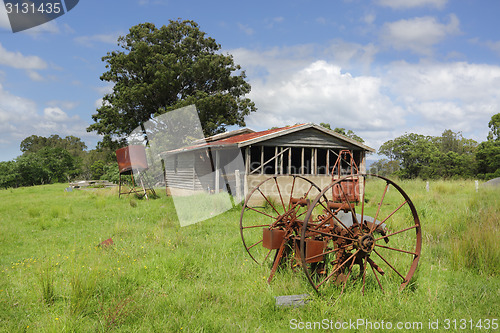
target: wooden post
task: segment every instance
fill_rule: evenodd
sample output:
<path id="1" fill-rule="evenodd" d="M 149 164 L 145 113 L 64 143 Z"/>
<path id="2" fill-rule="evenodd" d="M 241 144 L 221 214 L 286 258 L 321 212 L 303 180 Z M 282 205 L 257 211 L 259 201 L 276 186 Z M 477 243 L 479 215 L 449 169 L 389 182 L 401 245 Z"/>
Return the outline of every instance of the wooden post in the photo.
<path id="1" fill-rule="evenodd" d="M 264 146 L 261 146 L 261 168 L 260 173 L 263 174 L 264 174 Z"/>
<path id="2" fill-rule="evenodd" d="M 278 158 L 276 157 L 278 154 L 278 148 L 276 145 L 275 150 L 275 168 L 274 172 L 275 170 L 274 174 L 278 174 L 279 173 L 278 170 Z"/>
<path id="3" fill-rule="evenodd" d="M 326 149 L 326 175 L 330 174 L 329 173 L 330 161 L 329 155 L 330 157 L 329 149 Z"/>
<path id="4" fill-rule="evenodd" d="M 284 159 L 283 152 L 284 148 L 282 146 L 280 149 L 281 154 L 282 153 L 280 157 L 280 172 L 278 173 L 283 174 L 283 165 Z"/>
<path id="5" fill-rule="evenodd" d="M 361 161 L 360 170 L 358 170 L 362 173 L 366 173 L 366 155 L 364 151 L 361 151 Z"/>
<path id="6" fill-rule="evenodd" d="M 288 163 L 288 172 L 286 173 L 291 174 L 292 168 L 291 163 L 292 151 L 292 147 L 289 147 Z"/>
<path id="7" fill-rule="evenodd" d="M 216 156 L 215 171 L 215 193 L 219 193 L 220 179 L 220 155 L 218 150 L 215 151 Z"/>
<path id="8" fill-rule="evenodd" d="M 246 175 L 250 174 L 251 155 L 250 152 L 251 146 L 247 146 L 245 149 L 245 171 Z"/>
<path id="9" fill-rule="evenodd" d="M 311 163 L 313 164 L 312 169 L 312 174 L 316 175 L 317 173 L 317 148 L 313 148 L 312 151 L 312 159 Z"/>
<path id="10" fill-rule="evenodd" d="M 301 154 L 301 161 L 300 174 L 303 175 L 304 173 L 304 147 L 302 147 Z"/>
<path id="11" fill-rule="evenodd" d="M 236 199 L 237 203 L 241 202 L 242 198 L 241 187 L 241 183 L 240 172 L 239 170 L 235 170 L 235 179 L 236 195 Z"/>

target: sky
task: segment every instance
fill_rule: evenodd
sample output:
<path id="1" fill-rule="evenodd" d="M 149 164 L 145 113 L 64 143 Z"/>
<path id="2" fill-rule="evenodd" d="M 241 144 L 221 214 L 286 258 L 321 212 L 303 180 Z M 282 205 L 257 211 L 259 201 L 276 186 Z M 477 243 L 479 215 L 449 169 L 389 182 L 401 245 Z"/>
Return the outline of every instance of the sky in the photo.
<path id="1" fill-rule="evenodd" d="M 350 129 L 363 138 L 368 146 L 378 149 L 382 143 L 407 133 L 439 136 L 446 128 L 480 142 L 485 141 L 489 130 L 488 123 L 493 115 L 500 112 L 500 0 L 360 0 L 216 1 L 141 0 L 111 1 L 82 0 L 69 12 L 47 23 L 21 32 L 13 33 L 4 7 L 0 5 L 0 161 L 12 160 L 21 154 L 19 147 L 21 141 L 31 135 L 48 136 L 56 134 L 62 137 L 72 135 L 82 139 L 90 150 L 94 148 L 101 137 L 86 131 L 105 94 L 112 92 L 112 85 L 99 78 L 107 70 L 101 58 L 111 51 L 120 50 L 116 39 L 127 34 L 130 27 L 149 21 L 159 27 L 179 18 L 197 21 L 201 30 L 221 44 L 221 53 L 233 55 L 235 61 L 245 71 L 252 90 L 248 97 L 254 101 L 259 110 L 246 118 L 246 126 L 258 131 L 298 123 L 328 123 L 333 127 Z"/>

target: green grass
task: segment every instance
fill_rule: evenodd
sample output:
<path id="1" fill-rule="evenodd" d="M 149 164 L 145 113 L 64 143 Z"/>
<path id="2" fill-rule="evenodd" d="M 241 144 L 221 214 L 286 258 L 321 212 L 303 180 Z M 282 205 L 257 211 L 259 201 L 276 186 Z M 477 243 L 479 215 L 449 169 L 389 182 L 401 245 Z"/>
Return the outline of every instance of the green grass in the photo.
<path id="1" fill-rule="evenodd" d="M 429 193 L 422 181 L 398 181 L 413 201 L 420 216 L 423 235 L 422 255 L 414 284 L 400 292 L 396 283 L 382 293 L 375 285 L 366 289 L 363 297 L 359 285 L 349 286 L 339 300 L 335 297 L 338 292 L 334 287 L 317 296 L 300 271 L 294 272 L 288 269 L 278 271 L 270 285 L 266 283 L 270 268 L 256 265 L 243 249 L 239 229 L 240 210 L 236 208 L 203 222 L 180 228 L 172 199 L 163 196 L 155 200 L 118 197 L 116 190 L 98 189 L 64 192 L 64 184 L 5 190 L 0 190 L 0 331 L 7 332 L 110 332 L 289 332 L 292 323 L 331 321 L 347 322 L 362 319 L 368 322 L 422 322 L 423 331 L 429 331 L 429 322 L 438 320 L 442 329 L 445 319 L 481 320 L 498 318 L 500 311 L 499 241 L 500 190 L 482 189 L 476 194 L 473 181 L 431 182 Z M 274 296 L 310 293 L 312 300 L 306 306 L 294 308 L 276 308 Z M 98 247 L 98 243 L 113 238 L 114 246 Z M 358 331 L 380 331 L 362 326 Z M 367 204 L 367 211 L 377 209 Z M 194 201 L 192 210 L 198 209 Z"/>

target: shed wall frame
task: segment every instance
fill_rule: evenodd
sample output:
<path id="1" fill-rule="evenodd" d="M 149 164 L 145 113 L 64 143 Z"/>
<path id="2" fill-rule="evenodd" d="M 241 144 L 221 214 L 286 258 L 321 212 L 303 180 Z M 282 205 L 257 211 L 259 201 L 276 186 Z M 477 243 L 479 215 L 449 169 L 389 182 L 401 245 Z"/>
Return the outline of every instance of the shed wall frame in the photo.
<path id="1" fill-rule="evenodd" d="M 334 168 L 336 162 L 341 148 L 333 149 L 326 147 L 322 148 L 310 147 L 297 147 L 255 145 L 242 148 L 242 154 L 245 159 L 245 171 L 246 175 L 300 175 L 304 176 L 315 175 L 319 176 L 323 175 L 328 176 L 332 175 L 332 171 L 335 175 L 339 174 L 338 170 Z M 362 150 L 353 150 L 353 154 L 355 162 L 358 167 L 360 172 L 364 173 L 366 170 L 366 153 Z M 350 164 L 345 160 L 340 171 L 340 175 L 346 175 L 350 174 Z"/>
<path id="2" fill-rule="evenodd" d="M 220 156 L 217 149 L 207 149 L 174 155 L 167 159 L 165 165 L 165 175 L 168 195 L 178 193 L 184 195 L 202 192 L 216 193 L 227 190 L 226 184 L 230 182 L 235 186 L 237 176 L 239 185 L 244 187 L 239 190 L 245 194 L 252 188 L 251 184 L 255 184 L 256 180 L 262 181 L 264 178 L 275 175 L 300 175 L 308 178 L 319 186 L 327 186 L 332 180 L 332 171 L 334 175 L 334 179 L 338 178 L 338 170 L 333 170 L 336 160 L 341 149 L 320 148 L 312 147 L 298 147 L 253 145 L 241 148 L 245 170 L 245 179 L 233 172 L 225 174 L 220 174 L 220 167 L 226 161 L 220 161 Z M 364 173 L 366 169 L 366 161 L 365 152 L 361 150 L 354 150 L 353 155 L 360 172 Z M 345 162 L 341 171 L 341 176 L 350 174 L 350 167 Z M 243 174 L 239 169 L 238 174 Z"/>
<path id="3" fill-rule="evenodd" d="M 351 173 L 350 161 L 342 161 L 340 170 L 334 169 L 341 150 L 348 150 L 352 152 L 354 160 L 360 173 L 366 173 L 366 152 L 372 149 L 347 138 L 342 138 L 312 124 L 305 124 L 255 138 L 218 145 L 212 140 L 206 147 L 168 154 L 165 165 L 165 175 L 168 194 L 169 188 L 179 190 L 184 194 L 195 192 L 203 192 L 216 193 L 223 191 L 227 191 L 231 188 L 245 195 L 255 184 L 270 176 L 279 175 L 299 175 L 309 179 L 320 187 L 326 187 L 334 179 Z M 241 154 L 244 163 L 239 170 L 226 170 L 225 166 L 228 149 Z M 361 192 L 363 184 L 359 184 Z"/>

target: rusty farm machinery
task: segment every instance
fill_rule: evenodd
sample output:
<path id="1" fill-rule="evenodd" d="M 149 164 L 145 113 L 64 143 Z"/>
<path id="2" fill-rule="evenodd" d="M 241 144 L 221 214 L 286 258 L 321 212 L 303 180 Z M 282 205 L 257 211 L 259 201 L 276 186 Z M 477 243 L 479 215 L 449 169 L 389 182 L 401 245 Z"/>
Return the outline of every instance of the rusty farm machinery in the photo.
<path id="1" fill-rule="evenodd" d="M 241 211 L 240 230 L 245 249 L 254 261 L 270 267 L 268 279 L 269 284 L 278 269 L 289 267 L 294 270 L 302 270 L 314 289 L 319 292 L 334 284 L 341 295 L 347 286 L 359 284 L 363 294 L 368 287 L 384 290 L 387 286 L 399 285 L 402 290 L 409 284 L 417 268 L 421 250 L 421 228 L 417 212 L 409 197 L 400 186 L 385 177 L 359 173 L 350 151 L 341 151 L 331 173 L 332 182 L 322 189 L 309 179 L 298 175 L 278 175 L 269 177 L 249 191 Z"/>

